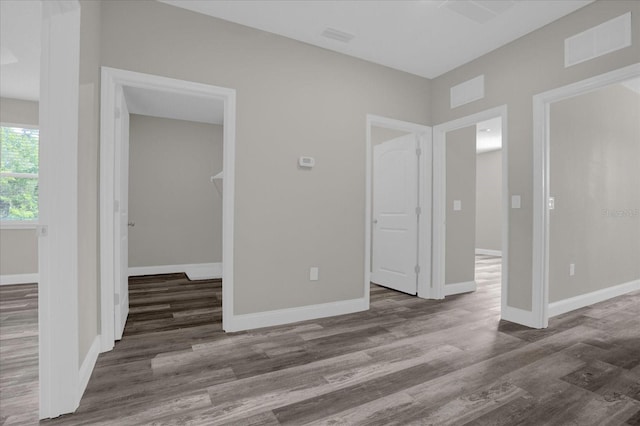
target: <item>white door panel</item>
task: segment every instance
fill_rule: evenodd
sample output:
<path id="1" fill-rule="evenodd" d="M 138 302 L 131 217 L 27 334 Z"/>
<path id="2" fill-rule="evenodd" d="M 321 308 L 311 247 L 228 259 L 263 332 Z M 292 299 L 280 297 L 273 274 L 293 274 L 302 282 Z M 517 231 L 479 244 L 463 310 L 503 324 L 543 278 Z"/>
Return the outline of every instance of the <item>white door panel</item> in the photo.
<path id="1" fill-rule="evenodd" d="M 416 211 L 418 204 L 418 177 L 417 136 L 410 134 L 384 143 L 374 146 L 373 185 L 373 254 L 372 281 L 377 284 L 411 294 L 417 294 L 417 278 L 416 274 L 418 235 L 418 219 Z"/>
<path id="2" fill-rule="evenodd" d="M 114 286 L 115 292 L 114 296 L 115 302 L 114 321 L 115 340 L 121 340 L 129 311 L 128 288 L 128 183 L 129 161 L 129 114 L 123 92 L 121 88 L 117 92 L 116 104 L 120 110 L 116 114 L 115 127 L 115 136 L 120 139 L 120 143 L 116 145 L 117 149 L 115 154 L 120 160 L 115 171 L 116 180 L 115 191 L 116 206 L 119 206 L 114 213 L 116 227 L 119 231 L 119 240 L 115 245 L 115 275 L 116 282 Z"/>

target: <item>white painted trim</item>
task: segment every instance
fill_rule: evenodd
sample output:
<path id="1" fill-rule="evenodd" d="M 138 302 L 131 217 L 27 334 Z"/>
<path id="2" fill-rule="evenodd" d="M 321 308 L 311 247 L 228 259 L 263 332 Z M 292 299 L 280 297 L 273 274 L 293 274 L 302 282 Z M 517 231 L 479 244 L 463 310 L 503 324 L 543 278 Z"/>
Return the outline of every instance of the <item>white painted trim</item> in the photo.
<path id="1" fill-rule="evenodd" d="M 198 279 L 215 279 L 222 278 L 222 262 L 216 263 L 189 264 L 171 265 L 164 265 L 137 267 L 128 267 L 128 276 L 138 276 L 177 273 L 186 273 L 191 280 Z"/>
<path id="2" fill-rule="evenodd" d="M 501 310 L 501 319 L 507 321 L 522 325 L 533 328 L 541 328 L 538 323 L 534 317 L 533 312 L 513 307 L 508 305 Z"/>
<path id="3" fill-rule="evenodd" d="M 477 288 L 477 283 L 474 281 L 467 281 L 469 282 L 464 282 L 449 284 L 445 284 L 444 293 L 445 296 L 453 295 L 463 293 L 474 292 Z"/>
<path id="4" fill-rule="evenodd" d="M 503 215 L 502 224 L 502 273 L 501 296 L 501 308 L 504 312 L 508 298 L 508 266 L 509 218 L 508 151 L 508 113 L 506 105 L 500 106 L 434 126 L 433 131 L 433 238 L 432 256 L 433 260 L 432 278 L 434 298 L 441 299 L 448 295 L 445 289 L 446 217 L 446 133 L 455 130 L 476 124 L 476 123 L 500 116 L 502 123 L 502 211 Z"/>
<path id="5" fill-rule="evenodd" d="M 0 230 L 20 230 L 37 229 L 39 222 L 35 220 L 33 221 L 0 221 Z"/>
<path id="6" fill-rule="evenodd" d="M 78 400 L 78 404 L 81 399 L 85 391 L 98 358 L 100 352 L 101 340 L 99 335 L 94 338 L 94 339 L 80 368 L 79 375 Z"/>
<path id="7" fill-rule="evenodd" d="M 500 250 L 494 250 L 488 249 L 476 248 L 475 250 L 475 254 L 480 255 L 498 256 L 501 257 L 502 255 L 502 251 Z"/>
<path id="8" fill-rule="evenodd" d="M 549 310 L 548 308 L 549 317 L 553 317 L 559 315 L 616 297 L 635 291 L 640 290 L 640 279 L 606 288 L 573 297 L 555 302 L 549 304 Z"/>
<path id="9" fill-rule="evenodd" d="M 548 274 L 549 266 L 549 211 L 547 207 L 547 201 L 550 195 L 549 156 L 550 143 L 549 138 L 549 127 L 550 121 L 549 112 L 551 103 L 597 90 L 607 86 L 640 76 L 640 62 L 619 69 L 545 92 L 533 96 L 533 226 L 532 269 L 532 309 L 535 320 L 535 328 L 543 328 L 548 326 L 549 311 L 549 278 Z"/>
<path id="10" fill-rule="evenodd" d="M 0 285 L 9 285 L 22 284 L 39 283 L 39 273 L 29 273 L 27 274 L 20 274 L 4 275 L 0 275 Z"/>
<path id="11" fill-rule="evenodd" d="M 39 415 L 41 419 L 55 417 L 72 412 L 78 407 L 79 359 L 78 276 L 78 192 L 78 122 L 80 42 L 80 4 L 75 1 L 42 1 L 42 21 L 40 75 L 39 123 L 40 131 L 39 230 L 38 252 L 39 256 L 38 315 L 39 339 Z"/>
<path id="12" fill-rule="evenodd" d="M 432 298 L 431 281 L 431 202 L 432 174 L 422 172 L 430 169 L 432 162 L 432 128 L 428 126 L 375 115 L 367 114 L 366 119 L 366 163 L 365 167 L 366 173 L 365 198 L 365 266 L 364 292 L 368 310 L 370 293 L 371 271 L 371 225 L 372 175 L 373 149 L 372 145 L 371 130 L 373 126 L 403 131 L 418 135 L 421 152 L 419 178 L 419 189 L 418 204 L 421 208 L 422 213 L 419 217 L 418 247 L 420 272 L 417 284 L 417 296 L 423 298 Z"/>
<path id="13" fill-rule="evenodd" d="M 224 331 L 232 332 L 286 324 L 302 321 L 347 314 L 368 310 L 369 306 L 367 299 L 365 297 L 361 298 L 313 305 L 263 312 L 239 315 L 235 315 Z"/>
<path id="14" fill-rule="evenodd" d="M 234 261 L 233 256 L 234 238 L 235 162 L 236 91 L 232 89 L 165 77 L 106 67 L 102 67 L 101 110 L 100 192 L 101 290 L 101 308 L 102 338 L 101 351 L 112 350 L 114 343 L 113 316 L 114 308 L 113 299 L 115 276 L 115 262 L 113 255 L 116 240 L 114 223 L 115 153 L 114 139 L 115 113 L 115 94 L 118 87 L 134 87 L 214 98 L 224 102 L 224 117 L 223 168 L 224 172 L 223 189 L 223 262 L 224 266 L 222 291 L 223 299 L 223 329 L 227 329 L 226 324 L 232 321 L 234 315 L 233 292 L 233 277 Z"/>

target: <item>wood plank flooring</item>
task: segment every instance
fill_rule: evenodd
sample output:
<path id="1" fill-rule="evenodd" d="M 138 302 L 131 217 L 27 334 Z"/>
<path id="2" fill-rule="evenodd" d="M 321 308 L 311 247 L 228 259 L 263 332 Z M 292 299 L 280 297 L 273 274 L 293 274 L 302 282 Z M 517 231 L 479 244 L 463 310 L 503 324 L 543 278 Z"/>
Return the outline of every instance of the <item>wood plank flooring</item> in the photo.
<path id="1" fill-rule="evenodd" d="M 223 334 L 220 325 L 220 281 L 189 281 L 182 274 L 132 278 L 130 288 L 131 312 L 123 338 L 112 352 L 101 354 L 78 411 L 42 424 L 165 425 L 305 425 L 473 424 L 482 425 L 640 425 L 640 291 L 551 319 L 549 329 L 533 330 L 499 320 L 500 298 L 500 259 L 480 255 L 477 260 L 478 291 L 437 301 L 423 300 L 377 286 L 371 286 L 371 309 L 366 312 L 241 333 Z"/>

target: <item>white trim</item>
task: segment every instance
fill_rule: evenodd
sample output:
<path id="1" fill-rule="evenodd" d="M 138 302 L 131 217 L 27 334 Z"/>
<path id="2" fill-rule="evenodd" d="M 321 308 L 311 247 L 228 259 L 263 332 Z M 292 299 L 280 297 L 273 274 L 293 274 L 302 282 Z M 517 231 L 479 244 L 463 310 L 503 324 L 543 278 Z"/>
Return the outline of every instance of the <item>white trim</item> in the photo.
<path id="1" fill-rule="evenodd" d="M 34 220 L 32 221 L 0 221 L 0 230 L 24 230 L 31 229 L 36 230 L 40 221 Z"/>
<path id="2" fill-rule="evenodd" d="M 79 359 L 78 274 L 78 192 L 78 124 L 80 37 L 80 4 L 75 1 L 42 1 L 43 12 L 41 42 L 39 119 L 40 135 L 39 226 L 41 230 L 38 243 L 39 273 L 38 297 L 39 355 L 39 415 L 41 419 L 55 417 L 72 412 L 78 407 Z"/>
<path id="3" fill-rule="evenodd" d="M 431 203 L 432 173 L 423 173 L 431 168 L 432 160 L 432 127 L 376 115 L 366 114 L 366 163 L 365 167 L 366 173 L 365 198 L 365 266 L 364 292 L 368 310 L 370 293 L 371 271 L 371 229 L 372 171 L 373 149 L 372 145 L 371 130 L 374 126 L 413 133 L 418 136 L 421 153 L 420 160 L 418 204 L 421 209 L 418 225 L 419 229 L 418 246 L 420 272 L 418 276 L 417 289 L 417 296 L 423 298 L 432 298 L 431 280 Z"/>
<path id="4" fill-rule="evenodd" d="M 177 273 L 186 273 L 190 280 L 207 279 L 215 279 L 222 278 L 222 262 L 216 263 L 189 264 L 171 265 L 164 265 L 137 267 L 128 267 L 128 276 L 138 276 Z"/>
<path id="5" fill-rule="evenodd" d="M 364 311 L 369 309 L 369 305 L 366 298 L 362 298 L 298 307 L 271 311 L 239 315 L 235 315 L 224 331 L 232 332 L 286 324 L 303 321 Z"/>
<path id="6" fill-rule="evenodd" d="M 638 290 L 640 290 L 640 279 L 598 290 L 555 302 L 549 304 L 548 312 L 550 318 L 559 315 L 616 297 Z"/>
<path id="7" fill-rule="evenodd" d="M 502 255 L 502 251 L 500 250 L 484 249 L 480 248 L 476 248 L 475 250 L 475 254 L 479 255 L 483 255 L 496 256 L 501 257 Z"/>
<path id="8" fill-rule="evenodd" d="M 114 343 L 113 316 L 114 304 L 115 261 L 113 255 L 116 239 L 114 223 L 115 153 L 114 139 L 115 113 L 115 94 L 117 89 L 123 87 L 133 87 L 168 92 L 179 93 L 218 99 L 224 101 L 224 117 L 223 168 L 224 172 L 223 189 L 223 262 L 224 266 L 222 291 L 223 297 L 223 330 L 227 329 L 226 324 L 231 321 L 234 315 L 233 293 L 234 243 L 235 157 L 236 96 L 236 90 L 206 84 L 106 67 L 102 67 L 101 113 L 100 184 L 101 299 L 101 351 L 112 350 Z"/>
<path id="9" fill-rule="evenodd" d="M 28 273 L 26 274 L 18 274 L 4 275 L 0 275 L 0 285 L 9 285 L 22 284 L 39 283 L 39 273 Z"/>
<path id="10" fill-rule="evenodd" d="M 432 250 L 433 262 L 432 277 L 434 298 L 441 299 L 448 295 L 445 289 L 446 217 L 446 133 L 455 130 L 476 124 L 481 121 L 501 116 L 502 128 L 502 221 L 502 273 L 501 296 L 501 309 L 505 311 L 508 293 L 508 268 L 509 216 L 508 151 L 508 114 L 506 104 L 477 113 L 434 126 L 433 131 L 433 246 Z"/>
<path id="11" fill-rule="evenodd" d="M 445 284 L 444 289 L 444 295 L 447 296 L 456 294 L 472 292 L 476 291 L 477 287 L 476 281 L 467 281 L 469 282 L 464 282 L 449 284 Z"/>
<path id="12" fill-rule="evenodd" d="M 501 319 L 507 321 L 518 324 L 533 328 L 540 328 L 532 312 L 506 305 L 501 311 Z"/>
<path id="13" fill-rule="evenodd" d="M 549 211 L 547 207 L 547 201 L 550 195 L 549 156 L 549 127 L 550 121 L 549 112 L 551 103 L 597 90 L 607 86 L 640 76 L 640 62 L 619 69 L 539 94 L 533 97 L 533 222 L 532 273 L 532 311 L 535 318 L 535 328 L 544 328 L 548 326 L 549 310 L 548 296 L 549 292 Z"/>
<path id="14" fill-rule="evenodd" d="M 88 384 L 90 378 L 93 371 L 99 355 L 100 351 L 100 345 L 101 339 L 99 335 L 94 338 L 94 339 L 80 368 L 79 373 L 78 402 L 81 399 Z"/>

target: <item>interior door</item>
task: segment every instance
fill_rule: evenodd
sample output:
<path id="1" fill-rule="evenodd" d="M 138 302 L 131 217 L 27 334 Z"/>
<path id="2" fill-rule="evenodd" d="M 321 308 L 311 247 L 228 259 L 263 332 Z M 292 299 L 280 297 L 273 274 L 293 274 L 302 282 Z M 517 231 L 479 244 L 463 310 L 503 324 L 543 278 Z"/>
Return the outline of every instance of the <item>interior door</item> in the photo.
<path id="1" fill-rule="evenodd" d="M 114 286 L 114 304 L 115 340 L 121 340 L 129 310 L 128 281 L 128 183 L 129 161 L 129 114 L 122 88 L 116 92 L 116 103 L 117 107 L 115 124 L 116 146 L 115 154 L 117 159 L 115 170 L 116 183 L 115 188 L 115 228 L 119 231 L 115 247 L 115 272 L 116 282 Z"/>
<path id="2" fill-rule="evenodd" d="M 412 133 L 374 146 L 373 183 L 373 190 L 372 281 L 377 284 L 410 294 L 417 295 L 418 225 L 418 184 L 419 174 L 417 149 L 418 145 L 418 137 Z"/>

